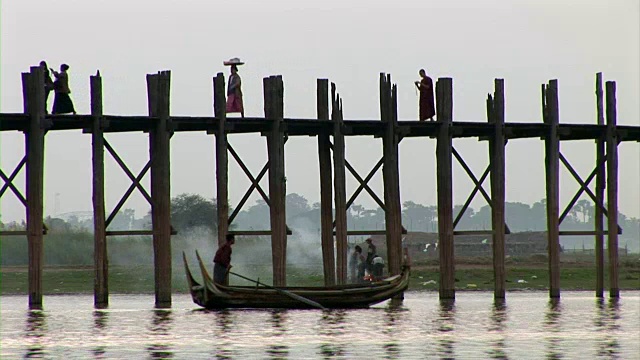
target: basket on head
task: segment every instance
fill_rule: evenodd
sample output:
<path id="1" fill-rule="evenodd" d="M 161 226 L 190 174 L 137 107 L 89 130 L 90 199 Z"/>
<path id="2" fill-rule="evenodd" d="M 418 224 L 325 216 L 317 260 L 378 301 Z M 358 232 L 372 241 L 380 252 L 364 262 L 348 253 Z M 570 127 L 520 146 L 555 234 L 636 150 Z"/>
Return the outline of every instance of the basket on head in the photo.
<path id="1" fill-rule="evenodd" d="M 230 66 L 235 65 L 237 66 L 245 64 L 238 58 L 232 58 L 227 61 L 225 61 L 222 63 L 226 66 Z"/>

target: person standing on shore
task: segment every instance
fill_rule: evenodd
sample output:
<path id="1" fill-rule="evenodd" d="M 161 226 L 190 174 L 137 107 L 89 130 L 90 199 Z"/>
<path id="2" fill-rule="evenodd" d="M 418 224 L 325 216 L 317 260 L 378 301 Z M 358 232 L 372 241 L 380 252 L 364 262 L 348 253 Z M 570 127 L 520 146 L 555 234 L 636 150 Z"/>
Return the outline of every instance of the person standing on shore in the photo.
<path id="1" fill-rule="evenodd" d="M 435 110 L 434 97 L 433 82 L 431 78 L 427 75 L 425 70 L 421 69 L 419 72 L 421 79 L 420 81 L 415 81 L 415 85 L 420 92 L 419 103 L 419 120 L 422 121 L 429 119 L 431 121 L 435 120 L 433 118 L 436 114 Z"/>
<path id="2" fill-rule="evenodd" d="M 229 80 L 227 94 L 226 113 L 240 113 L 242 118 L 244 118 L 243 96 L 241 88 L 241 79 L 238 73 L 238 66 L 243 65 L 245 62 L 241 62 L 239 58 L 233 58 L 228 61 L 223 62 L 225 66 L 231 66 L 230 70 L 231 74 Z"/>
<path id="3" fill-rule="evenodd" d="M 53 84 L 53 88 L 55 95 L 52 113 L 55 114 L 66 114 L 71 113 L 76 114 L 70 95 L 69 80 L 67 71 L 70 67 L 66 64 L 62 64 L 60 67 L 60 73 L 52 69 L 51 70 L 56 79 Z"/>

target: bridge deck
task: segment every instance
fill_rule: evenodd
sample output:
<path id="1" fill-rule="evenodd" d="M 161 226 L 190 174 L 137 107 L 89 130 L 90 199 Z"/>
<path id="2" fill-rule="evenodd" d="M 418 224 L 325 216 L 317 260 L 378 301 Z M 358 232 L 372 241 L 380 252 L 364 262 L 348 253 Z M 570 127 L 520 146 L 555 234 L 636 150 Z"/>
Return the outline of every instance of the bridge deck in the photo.
<path id="1" fill-rule="evenodd" d="M 285 118 L 283 122 L 288 136 L 315 136 L 322 133 L 331 133 L 333 129 L 333 122 L 328 120 Z M 149 131 L 155 118 L 147 116 L 131 116 L 103 115 L 106 125 L 104 132 L 126 132 Z M 579 140 L 600 138 L 606 134 L 607 125 L 585 124 L 560 124 L 558 130 L 561 140 Z M 170 121 L 175 132 L 192 131 L 203 131 L 213 133 L 218 127 L 218 119 L 214 117 L 188 116 L 173 116 Z M 46 127 L 49 131 L 90 129 L 93 119 L 92 115 L 48 115 Z M 507 139 L 528 138 L 545 138 L 549 133 L 549 125 L 542 123 L 531 123 L 513 122 L 505 124 L 505 135 Z M 259 133 L 271 130 L 271 119 L 249 117 L 247 118 L 227 118 L 227 133 Z M 452 126 L 452 134 L 453 138 L 476 137 L 490 137 L 494 131 L 494 126 L 488 122 L 470 121 L 453 121 Z M 345 136 L 381 136 L 384 132 L 385 124 L 379 120 L 344 120 L 343 132 Z M 433 122 L 405 121 L 398 122 L 398 131 L 404 137 L 435 137 L 442 123 L 437 121 Z M 2 113 L 0 117 L 0 131 L 28 131 L 29 116 L 21 113 Z M 618 141 L 633 141 L 640 142 L 640 126 L 617 125 Z"/>

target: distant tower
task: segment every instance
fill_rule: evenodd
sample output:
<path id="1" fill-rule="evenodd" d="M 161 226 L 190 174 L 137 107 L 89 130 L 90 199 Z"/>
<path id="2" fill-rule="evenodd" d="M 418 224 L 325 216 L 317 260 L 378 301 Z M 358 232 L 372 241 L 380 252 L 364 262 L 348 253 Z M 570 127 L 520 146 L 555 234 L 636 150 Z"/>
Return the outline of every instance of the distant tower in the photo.
<path id="1" fill-rule="evenodd" d="M 60 199 L 60 193 L 55 193 L 54 208 L 54 214 L 53 212 L 54 217 L 57 217 L 59 215 Z"/>

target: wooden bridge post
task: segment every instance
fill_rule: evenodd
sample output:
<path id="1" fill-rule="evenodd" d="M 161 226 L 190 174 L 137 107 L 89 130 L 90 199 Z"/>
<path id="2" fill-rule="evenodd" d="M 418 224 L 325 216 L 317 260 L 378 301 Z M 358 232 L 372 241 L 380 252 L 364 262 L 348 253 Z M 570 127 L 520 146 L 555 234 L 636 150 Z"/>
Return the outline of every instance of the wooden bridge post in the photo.
<path id="1" fill-rule="evenodd" d="M 493 136 L 489 137 L 490 158 L 491 174 L 490 172 L 491 189 L 492 211 L 492 221 L 494 284 L 494 299 L 504 299 L 506 291 L 505 262 L 505 147 L 504 122 L 505 111 L 504 96 L 504 79 L 495 79 L 495 90 L 492 103 L 490 120 L 494 126 Z"/>
<path id="2" fill-rule="evenodd" d="M 336 281 L 335 255 L 333 239 L 332 181 L 331 153 L 330 146 L 330 138 L 328 132 L 323 132 L 317 136 L 318 146 L 319 166 L 320 188 L 321 217 L 321 243 L 323 260 L 324 282 L 326 286 L 335 285 Z M 327 79 L 317 79 L 317 116 L 319 120 L 329 120 L 329 113 L 328 88 L 329 84 Z"/>
<path id="3" fill-rule="evenodd" d="M 218 229 L 217 233 L 218 241 L 218 245 L 222 245 L 225 241 L 229 225 L 228 181 L 228 148 L 226 128 L 226 94 L 224 73 L 219 72 L 213 79 L 214 103 L 214 113 L 218 123 L 217 131 L 215 132 L 216 140 L 216 183 L 217 217 Z"/>
<path id="4" fill-rule="evenodd" d="M 171 308 L 171 283 L 172 277 L 171 251 L 170 168 L 170 134 L 172 130 L 169 117 L 170 111 L 170 71 L 162 71 L 155 75 L 147 75 L 147 82 L 149 94 L 150 116 L 158 117 L 149 134 L 150 145 L 151 175 L 152 218 L 155 272 L 155 307 L 160 308 Z"/>
<path id="5" fill-rule="evenodd" d="M 25 107 L 30 115 L 29 126 L 25 139 L 27 159 L 26 166 L 26 188 L 27 210 L 26 216 L 28 244 L 29 266 L 28 276 L 29 298 L 29 309 L 42 309 L 43 292 L 42 287 L 43 249 L 43 187 L 44 165 L 44 131 L 43 126 L 45 114 L 44 91 L 44 77 L 43 68 L 39 67 L 30 67 L 30 73 L 22 73 L 22 78 L 25 97 Z"/>
<path id="6" fill-rule="evenodd" d="M 608 232 L 609 283 L 609 288 L 610 298 L 619 298 L 618 269 L 619 262 L 618 255 L 618 154 L 618 139 L 616 127 L 617 120 L 616 101 L 616 83 L 612 81 L 606 81 L 606 100 L 607 134 L 606 144 L 607 174 Z"/>
<path id="7" fill-rule="evenodd" d="M 383 164 L 384 193 L 386 209 L 385 214 L 385 221 L 386 227 L 388 270 L 390 275 L 400 274 L 401 270 L 402 252 L 402 222 L 401 218 L 402 212 L 400 197 L 399 180 L 398 149 L 398 135 L 397 130 L 398 126 L 397 109 L 397 86 L 391 84 L 391 78 L 389 74 L 380 73 L 380 102 L 381 120 L 386 124 L 383 139 Z"/>
<path id="8" fill-rule="evenodd" d="M 286 257 L 287 237 L 286 214 L 286 188 L 284 142 L 283 110 L 284 92 L 282 76 L 272 76 L 264 79 L 265 117 L 272 121 L 272 127 L 267 138 L 269 163 L 269 198 L 271 203 L 270 210 L 273 270 L 273 286 L 286 286 Z"/>
<path id="9" fill-rule="evenodd" d="M 596 297 L 602 298 L 604 291 L 604 227 L 602 205 L 604 202 L 605 180 L 605 165 L 603 161 L 605 157 L 605 136 L 600 136 L 596 141 L 596 167 L 597 165 L 595 192 L 596 197 L 595 216 L 594 224 L 596 233 L 595 240 L 596 274 Z M 604 125 L 604 105 L 603 96 L 602 73 L 596 73 L 596 91 L 597 125 Z"/>
<path id="10" fill-rule="evenodd" d="M 550 80 L 544 92 L 544 118 L 549 127 L 545 141 L 546 149 L 545 153 L 546 173 L 547 217 L 548 246 L 549 268 L 549 294 L 551 298 L 560 298 L 560 253 L 559 230 L 559 148 L 560 144 L 558 130 L 559 117 L 558 98 L 558 85 L 557 80 Z"/>
<path id="11" fill-rule="evenodd" d="M 94 307 L 99 309 L 107 307 L 109 302 L 108 281 L 108 260 L 105 215 L 104 192 L 105 185 L 104 180 L 104 145 L 103 122 L 102 85 L 101 76 L 98 74 L 90 77 L 91 105 L 91 115 L 93 116 L 92 127 L 92 151 L 93 197 L 94 243 L 94 264 L 95 268 L 94 289 Z"/>
<path id="12" fill-rule="evenodd" d="M 343 128 L 342 101 L 336 91 L 335 83 L 331 83 L 332 112 L 331 116 L 333 123 L 333 152 L 334 174 L 334 188 L 335 194 L 334 198 L 335 208 L 335 230 L 336 252 L 336 275 L 338 284 L 345 284 L 347 281 L 347 229 L 346 204 L 345 153 L 345 142 Z"/>
<path id="13" fill-rule="evenodd" d="M 438 209 L 438 223 L 439 239 L 438 243 L 440 267 L 440 274 L 439 295 L 440 299 L 455 299 L 455 273 L 454 250 L 452 185 L 452 138 L 451 129 L 453 113 L 453 86 L 451 78 L 439 78 L 436 84 L 437 106 L 437 115 L 440 126 L 438 132 L 436 155 L 437 159 L 437 187 Z"/>

